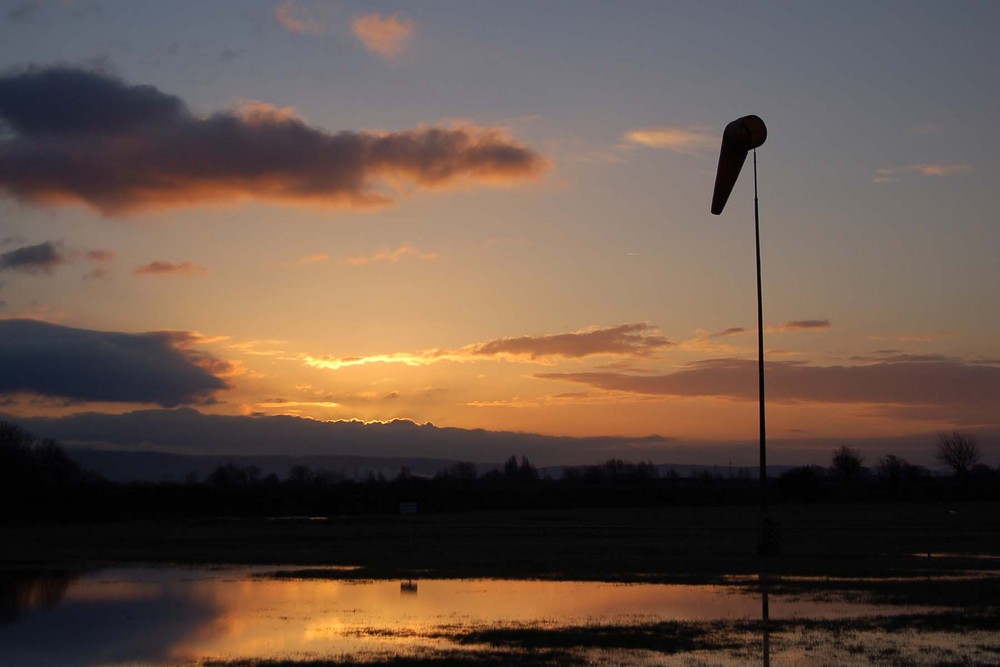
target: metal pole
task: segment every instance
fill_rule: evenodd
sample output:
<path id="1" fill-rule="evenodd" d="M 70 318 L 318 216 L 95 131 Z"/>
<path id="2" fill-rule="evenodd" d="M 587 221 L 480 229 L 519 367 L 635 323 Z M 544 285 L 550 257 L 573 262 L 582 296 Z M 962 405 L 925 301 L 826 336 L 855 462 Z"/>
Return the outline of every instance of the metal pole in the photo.
<path id="1" fill-rule="evenodd" d="M 767 491 L 765 407 L 764 360 L 762 293 L 761 263 L 757 171 L 756 148 L 753 152 L 754 176 L 754 205 L 756 252 L 757 300 L 758 330 L 758 360 L 759 382 L 759 449 L 761 508 L 765 521 L 767 518 Z"/>

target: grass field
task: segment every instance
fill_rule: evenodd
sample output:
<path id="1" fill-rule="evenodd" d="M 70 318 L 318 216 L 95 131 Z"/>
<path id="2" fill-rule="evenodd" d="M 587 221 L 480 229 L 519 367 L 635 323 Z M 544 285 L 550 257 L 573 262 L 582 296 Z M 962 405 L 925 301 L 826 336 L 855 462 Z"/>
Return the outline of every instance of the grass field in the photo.
<path id="1" fill-rule="evenodd" d="M 343 576 L 374 578 L 409 576 L 438 577 L 548 578 L 617 581 L 649 581 L 704 578 L 761 572 L 840 577 L 887 576 L 915 571 L 1000 567 L 1000 560 L 928 557 L 927 554 L 974 554 L 1000 556 L 1000 503 L 978 504 L 780 506 L 770 513 L 780 526 L 782 549 L 778 556 L 758 556 L 759 510 L 753 507 L 696 507 L 447 514 L 437 515 L 332 517 L 326 520 L 206 519 L 117 522 L 7 525 L 0 528 L 0 566 L 58 564 L 159 563 L 314 565 L 355 565 L 361 570 Z"/>

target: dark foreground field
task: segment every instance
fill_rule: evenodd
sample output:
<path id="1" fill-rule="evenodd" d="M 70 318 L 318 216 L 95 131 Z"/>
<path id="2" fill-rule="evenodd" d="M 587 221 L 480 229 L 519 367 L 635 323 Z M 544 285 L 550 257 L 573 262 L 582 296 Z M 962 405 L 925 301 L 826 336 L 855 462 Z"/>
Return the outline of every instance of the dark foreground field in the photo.
<path id="1" fill-rule="evenodd" d="M 0 526 L 0 566 L 59 564 L 160 563 L 315 565 L 352 565 L 360 568 L 345 577 L 390 578 L 413 575 L 425 578 L 461 577 L 538 578 L 619 581 L 648 581 L 702 578 L 761 572 L 825 576 L 871 576 L 973 566 L 962 557 L 938 558 L 934 554 L 1000 555 L 1000 503 L 968 504 L 779 506 L 770 513 L 780 526 L 782 550 L 779 556 L 757 556 L 759 510 L 752 507 L 698 507 L 444 514 L 439 515 L 334 517 L 326 519 L 234 519 L 218 518 L 116 522 L 27 524 Z"/>
<path id="2" fill-rule="evenodd" d="M 320 658 L 205 660 L 197 664 L 235 666 L 387 664 L 402 665 L 508 665 L 643 664 L 769 664 L 772 652 L 778 663 L 919 665 L 1000 663 L 1000 517 L 999 503 L 964 504 L 780 506 L 771 511 L 780 528 L 782 547 L 780 555 L 758 556 L 759 510 L 749 507 L 719 507 L 500 512 L 432 515 L 259 519 L 200 519 L 91 523 L 27 524 L 0 527 L 0 570 L 91 569 L 113 564 L 243 564 L 274 565 L 259 576 L 302 579 L 317 578 L 373 579 L 500 578 L 723 584 L 762 596 L 857 600 L 884 606 L 886 614 L 840 619 L 805 618 L 729 621 L 642 621 L 627 624 L 457 626 L 425 636 L 400 637 L 448 647 L 405 654 L 340 655 Z"/>

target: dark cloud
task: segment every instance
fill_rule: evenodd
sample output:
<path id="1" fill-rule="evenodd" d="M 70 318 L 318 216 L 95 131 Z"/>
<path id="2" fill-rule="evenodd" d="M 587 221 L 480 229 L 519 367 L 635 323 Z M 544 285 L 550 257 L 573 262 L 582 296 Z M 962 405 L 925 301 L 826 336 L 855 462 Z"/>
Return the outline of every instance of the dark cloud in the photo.
<path id="1" fill-rule="evenodd" d="M 633 357 L 648 357 L 657 351 L 674 345 L 667 338 L 657 334 L 651 325 L 639 323 L 572 333 L 503 338 L 473 345 L 462 350 L 471 356 L 490 356 L 509 355 L 536 359 L 548 357 L 579 358 L 598 355 L 619 355 Z"/>
<path id="2" fill-rule="evenodd" d="M 0 394 L 30 393 L 76 401 L 147 403 L 169 406 L 209 402 L 214 392 L 227 388 L 227 384 L 217 376 L 225 363 L 191 348 L 196 338 L 187 332 L 155 332 L 135 334 L 78 329 L 31 320 L 0 320 Z"/>
<path id="3" fill-rule="evenodd" d="M 26 246 L 0 254 L 0 271 L 11 270 L 33 273 L 51 273 L 55 267 L 68 261 L 67 257 L 63 255 L 56 243 L 47 241 L 34 245 Z"/>
<path id="4" fill-rule="evenodd" d="M 190 261 L 178 263 L 173 263 L 165 261 L 154 261 L 148 264 L 139 266 L 134 269 L 135 275 L 162 275 L 203 273 L 208 271 L 205 267 Z"/>
<path id="5" fill-rule="evenodd" d="M 974 407 L 980 414 L 992 414 L 995 422 L 1000 412 L 1000 367 L 937 357 L 903 357 L 899 359 L 851 366 L 817 366 L 794 362 L 767 362 L 766 367 L 767 399 L 774 402 L 861 403 L 936 408 L 935 417 L 952 412 L 965 414 Z M 641 394 L 686 397 L 721 397 L 740 400 L 757 400 L 757 365 L 755 360 L 715 359 L 696 363 L 682 370 L 665 375 L 645 376 L 605 372 L 573 373 L 540 373 L 536 377 L 580 383 L 601 389 Z"/>
<path id="6" fill-rule="evenodd" d="M 512 181 L 538 176 L 546 164 L 539 154 L 496 130 L 476 127 L 428 127 L 396 132 L 345 131 L 334 134 L 308 125 L 290 111 L 259 104 L 202 117 L 194 116 L 181 99 L 147 85 L 131 85 L 101 73 L 59 66 L 33 68 L 0 77 L 0 120 L 10 136 L 0 143 L 0 189 L 21 200 L 41 205 L 82 203 L 110 215 L 150 208 L 247 199 L 341 206 L 374 206 L 392 203 L 383 186 L 405 180 L 422 187 L 444 187 L 463 181 Z"/>

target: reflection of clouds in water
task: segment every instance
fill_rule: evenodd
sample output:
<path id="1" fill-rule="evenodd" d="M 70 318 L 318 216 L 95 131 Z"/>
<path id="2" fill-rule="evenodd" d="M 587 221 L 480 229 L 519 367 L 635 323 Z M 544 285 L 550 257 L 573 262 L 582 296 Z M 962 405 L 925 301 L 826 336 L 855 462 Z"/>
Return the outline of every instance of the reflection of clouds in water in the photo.
<path id="1" fill-rule="evenodd" d="M 168 587 L 155 597 L 143 596 L 134 597 L 109 595 L 109 599 L 94 599 L 90 595 L 75 600 L 70 586 L 70 594 L 58 605 L 41 613 L 24 616 L 19 622 L 0 628 L 0 659 L 5 664 L 27 667 L 76 666 L 130 662 L 146 663 L 163 661 L 174 655 L 174 647 L 187 638 L 213 626 L 220 610 L 205 599 L 184 594 L 184 588 Z"/>

